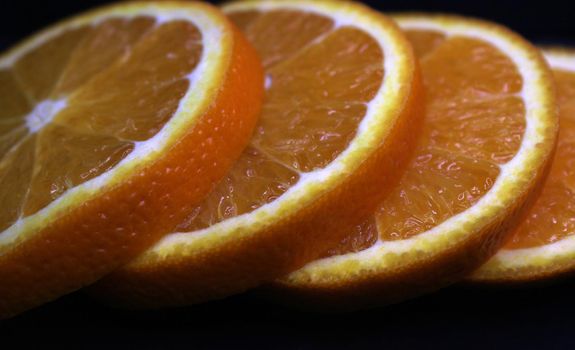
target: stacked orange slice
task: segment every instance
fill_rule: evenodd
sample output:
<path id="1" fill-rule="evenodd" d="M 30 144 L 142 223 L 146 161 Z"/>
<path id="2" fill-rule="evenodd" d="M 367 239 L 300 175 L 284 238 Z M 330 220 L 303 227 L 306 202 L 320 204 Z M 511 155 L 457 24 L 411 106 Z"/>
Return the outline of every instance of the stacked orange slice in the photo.
<path id="1" fill-rule="evenodd" d="M 420 15 L 403 15 L 395 18 L 411 41 L 419 57 L 427 93 L 426 122 L 418 149 L 399 185 L 368 220 L 342 241 L 338 248 L 326 252 L 326 256 L 274 283 L 275 292 L 289 300 L 317 308 L 348 309 L 396 302 L 446 286 L 460 280 L 486 260 L 497 250 L 508 231 L 520 222 L 525 205 L 535 196 L 548 168 L 554 148 L 558 126 L 552 75 L 539 51 L 517 35 L 495 24 L 457 17 Z"/>
<path id="2" fill-rule="evenodd" d="M 467 279 L 475 283 L 500 284 L 543 280 L 575 272 L 573 182 L 575 126 L 575 53 L 564 50 L 546 51 L 553 73 L 540 51 L 512 31 L 493 23 L 450 15 L 399 15 L 393 20 L 356 2 L 331 0 L 253 1 L 234 2 L 219 9 L 196 2 L 134 2 L 102 8 L 52 26 L 0 57 L 0 285 L 0 318 L 8 317 L 90 284 L 89 292 L 113 304 L 134 307 L 160 307 L 192 304 L 225 297 L 262 285 L 273 296 L 295 305 L 327 310 L 346 310 L 397 302 Z M 560 105 L 562 132 L 557 139 Z"/>
<path id="3" fill-rule="evenodd" d="M 128 265 L 97 284 L 92 291 L 113 302 L 126 305 L 154 307 L 196 303 L 237 293 L 289 272 L 316 258 L 344 237 L 353 226 L 369 213 L 399 179 L 417 134 L 421 113 L 417 110 L 422 105 L 418 69 L 409 43 L 391 20 L 358 4 L 351 2 L 305 0 L 284 2 L 264 1 L 239 2 L 225 7 L 225 11 L 243 31 L 259 52 L 266 71 L 266 98 L 257 130 L 250 144 L 232 170 L 204 202 L 189 212 L 189 218 L 181 223 L 177 232 L 169 235 Z"/>
<path id="4" fill-rule="evenodd" d="M 574 195 L 575 147 L 575 51 L 555 49 L 545 51 L 545 56 L 553 69 L 558 92 L 558 100 L 560 111 L 560 131 L 557 148 L 550 174 L 544 186 L 542 193 L 526 218 L 514 232 L 505 245 L 496 255 L 471 276 L 471 282 L 487 284 L 511 284 L 546 281 L 555 278 L 571 275 L 575 269 L 575 241 L 573 235 L 575 231 L 575 199 Z"/>
<path id="5" fill-rule="evenodd" d="M 230 168 L 251 136 L 261 105 L 263 93 L 263 72 L 255 51 L 235 27 L 215 7 L 197 3 L 132 3 L 100 9 L 60 23 L 36 35 L 0 57 L 0 256 L 0 318 L 9 316 L 87 285 L 120 266 L 154 243 L 185 217 L 186 210 L 199 202 Z"/>

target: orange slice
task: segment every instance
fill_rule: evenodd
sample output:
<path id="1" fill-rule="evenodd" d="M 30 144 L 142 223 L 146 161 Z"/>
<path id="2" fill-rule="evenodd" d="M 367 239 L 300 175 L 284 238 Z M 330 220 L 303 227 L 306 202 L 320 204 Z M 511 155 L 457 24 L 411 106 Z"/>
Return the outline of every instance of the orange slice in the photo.
<path id="1" fill-rule="evenodd" d="M 477 20 L 447 16 L 406 15 L 395 18 L 411 40 L 419 57 L 427 95 L 424 133 L 415 155 L 399 185 L 368 221 L 349 234 L 337 248 L 327 252 L 324 257 L 274 283 L 276 293 L 292 302 L 317 308 L 350 309 L 395 302 L 446 286 L 462 278 L 492 255 L 498 248 L 508 229 L 518 221 L 522 209 L 544 178 L 546 166 L 554 148 L 558 124 L 551 72 L 537 50 L 517 35 L 497 25 Z"/>
<path id="2" fill-rule="evenodd" d="M 240 26 L 259 52 L 265 66 L 267 94 L 259 124 L 250 145 L 228 175 L 204 202 L 189 212 L 189 219 L 181 223 L 177 233 L 169 235 L 124 268 L 96 285 L 93 292 L 117 304 L 151 307 L 196 303 L 237 293 L 298 268 L 341 239 L 359 218 L 368 214 L 399 177 L 416 135 L 420 88 L 414 56 L 408 42 L 393 22 L 361 5 L 350 2 L 306 0 L 285 2 L 267 1 L 238 2 L 223 8 L 234 22 Z"/>
<path id="3" fill-rule="evenodd" d="M 263 98 L 263 69 L 255 51 L 217 8 L 198 3 L 132 3 L 99 9 L 58 24 L 34 36 L 0 57 L 0 196 L 2 205 L 0 223 L 0 318 L 7 317 L 89 284 L 126 262 L 151 245 L 183 219 L 189 208 L 204 198 L 240 154 L 251 136 Z"/>
<path id="4" fill-rule="evenodd" d="M 504 246 L 497 254 L 470 277 L 472 282 L 491 284 L 510 284 L 523 282 L 542 281 L 571 274 L 575 268 L 575 195 L 575 51 L 555 49 L 546 51 L 544 53 L 553 70 L 557 86 L 560 115 L 560 131 L 557 149 L 549 176 L 538 199 L 525 220 L 514 232 Z"/>

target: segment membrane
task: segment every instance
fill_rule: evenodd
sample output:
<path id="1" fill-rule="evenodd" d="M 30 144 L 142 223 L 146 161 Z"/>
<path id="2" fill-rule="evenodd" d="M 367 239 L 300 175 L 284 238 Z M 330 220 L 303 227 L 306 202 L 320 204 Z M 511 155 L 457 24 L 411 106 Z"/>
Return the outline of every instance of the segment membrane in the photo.
<path id="1" fill-rule="evenodd" d="M 153 18 L 143 17 L 139 17 L 134 19 L 125 19 L 115 18 L 106 20 L 96 26 L 87 33 L 82 41 L 74 51 L 57 85 L 51 95 L 52 99 L 59 99 L 64 95 L 74 91 L 114 62 L 128 58 L 135 43 L 139 41 L 144 33 L 148 32 L 156 22 Z"/>
<path id="2" fill-rule="evenodd" d="M 490 44 L 477 39 L 461 37 L 452 37 L 443 41 L 435 50 L 424 57 L 421 63 L 423 71 L 424 81 L 428 87 L 428 99 L 436 104 L 455 104 L 463 98 L 477 101 L 490 99 L 496 97 L 520 93 L 522 86 L 522 78 L 512 60 Z"/>
<path id="3" fill-rule="evenodd" d="M 57 123 L 68 125 L 84 132 L 108 135 L 127 140 L 144 141 L 155 135 L 175 112 L 189 85 L 187 77 L 195 68 L 201 56 L 202 48 L 200 33 L 191 23 L 180 21 L 172 21 L 157 27 L 133 47 L 129 56 L 116 62 L 74 93 L 69 100 L 69 108 L 61 112 L 56 119 Z"/>
<path id="4" fill-rule="evenodd" d="M 11 68 L 0 70 L 0 197 L 3 207 L 0 217 L 0 231 L 5 230 L 21 217 L 34 214 L 71 189 L 112 169 L 134 149 L 134 141 L 145 141 L 155 135 L 173 115 L 189 86 L 188 77 L 197 66 L 203 50 L 201 33 L 193 24 L 183 21 L 170 21 L 157 26 L 153 18 L 141 16 L 129 19 L 111 18 L 96 24 L 65 30 L 19 57 Z M 59 108 L 39 108 L 53 105 Z"/>
<path id="5" fill-rule="evenodd" d="M 231 170 L 204 202 L 192 210 L 187 220 L 178 227 L 178 231 L 189 232 L 201 229 L 235 216 L 250 212 L 276 199 L 284 193 L 299 180 L 299 174 L 275 161 L 254 147 L 248 147 Z"/>
<path id="6" fill-rule="evenodd" d="M 413 30 L 408 30 L 403 32 L 404 33 L 412 45 L 416 55 L 420 59 L 424 58 L 428 54 L 434 51 L 444 42 L 446 38 L 445 34 L 438 32 L 433 31 Z"/>
<path id="7" fill-rule="evenodd" d="M 34 162 L 35 144 L 35 136 L 29 136 L 21 140 L 20 145 L 7 154 L 5 156 L 0 163 L 0 203 L 2 203 L 2 210 L 0 210 L 0 232 L 11 226 L 21 216 L 22 204 L 28 192 Z"/>
<path id="8" fill-rule="evenodd" d="M 200 206 L 190 210 L 190 217 L 176 229 L 182 232 L 190 232 L 254 210 L 277 199 L 299 180 L 301 174 L 325 167 L 344 151 L 355 135 L 359 124 L 366 113 L 368 103 L 375 95 L 383 82 L 383 53 L 375 40 L 363 32 L 350 27 L 333 28 L 333 21 L 315 14 L 281 10 L 262 13 L 251 11 L 235 13 L 230 16 L 244 31 L 255 46 L 265 64 L 269 83 L 262 113 L 251 144 L 227 176 Z"/>
<path id="9" fill-rule="evenodd" d="M 284 61 L 298 52 L 303 48 L 311 44 L 321 36 L 329 32 L 334 26 L 333 20 L 326 17 L 315 14 L 292 10 L 278 10 L 265 13 L 258 16 L 253 12 L 242 12 L 233 14 L 229 17 L 241 27 L 249 40 L 257 50 L 260 55 L 263 64 L 266 69 L 279 62 Z"/>
<path id="10" fill-rule="evenodd" d="M 367 111 L 367 104 L 375 95 L 383 82 L 382 51 L 370 36 L 356 29 L 344 27 L 337 30 L 318 43 L 308 48 L 289 60 L 278 64 L 267 71 L 272 81 L 257 132 L 253 142 L 283 163 L 300 171 L 307 172 L 323 168 L 333 161 L 348 145 L 355 135 L 358 126 Z"/>
<path id="11" fill-rule="evenodd" d="M 82 132 L 109 135 L 121 139 L 133 141 L 144 141 L 155 135 L 171 117 L 177 109 L 181 99 L 185 94 L 189 86 L 189 82 L 186 78 L 174 81 L 166 82 L 162 85 L 139 85 L 139 82 L 119 81 L 108 81 L 102 85 L 98 84 L 81 91 L 70 101 L 70 106 L 61 112 L 54 122 Z M 122 118 L 127 115 L 131 116 L 128 118 Z"/>
<path id="12" fill-rule="evenodd" d="M 3 69 L 5 70 L 0 70 L 0 135 L 2 135 L 9 131 L 4 125 L 7 120 L 18 120 L 23 123 L 22 117 L 31 111 L 32 107 L 30 102 L 25 94 L 22 90 L 12 71 Z"/>
<path id="13" fill-rule="evenodd" d="M 22 143 L 24 138 L 28 135 L 27 129 L 20 123 L 13 124 L 5 122 L 7 123 L 0 123 L 0 131 L 4 128 L 11 130 L 0 137 L 0 162 L 3 161 L 5 156 L 15 147 Z"/>
<path id="14" fill-rule="evenodd" d="M 84 26 L 79 28 L 68 30 L 27 53 L 16 62 L 13 67 L 13 72 L 20 83 L 23 91 L 29 96 L 32 101 L 37 103 L 47 99 L 64 71 L 68 62 L 76 47 L 90 30 L 88 26 Z"/>
<path id="15" fill-rule="evenodd" d="M 255 43 L 254 36 L 259 34 L 252 30 L 248 34 L 248 30 L 261 15 L 261 13 L 255 10 L 249 10 L 245 11 L 229 14 L 227 14 L 227 17 L 232 20 L 239 30 L 240 29 L 245 36 L 250 38 L 250 42 Z"/>
<path id="16" fill-rule="evenodd" d="M 53 124 L 47 126 L 38 134 L 33 176 L 30 186 L 30 193 L 25 204 L 24 215 L 31 215 L 44 207 L 59 197 L 68 190 L 77 186 L 111 169 L 134 149 L 133 143 L 121 141 L 113 137 L 90 134 L 80 134 L 69 128 Z"/>

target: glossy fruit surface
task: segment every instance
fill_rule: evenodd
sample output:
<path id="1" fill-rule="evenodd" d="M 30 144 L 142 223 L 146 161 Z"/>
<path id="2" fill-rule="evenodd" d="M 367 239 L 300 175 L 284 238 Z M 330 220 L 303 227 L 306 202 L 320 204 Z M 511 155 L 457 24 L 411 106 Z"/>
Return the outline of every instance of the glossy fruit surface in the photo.
<path id="1" fill-rule="evenodd" d="M 228 175 L 204 202 L 189 212 L 189 218 L 181 223 L 177 233 L 171 234 L 126 267 L 94 286 L 92 291 L 114 303 L 140 307 L 154 307 L 195 303 L 223 297 L 246 290 L 302 266 L 339 241 L 356 222 L 369 213 L 400 177 L 418 133 L 420 123 L 421 89 L 418 69 L 410 46 L 395 24 L 384 16 L 353 2 L 327 1 L 246 1 L 225 6 L 224 10 L 242 30 L 261 55 L 266 72 L 266 97 L 260 121 L 250 145 Z"/>
<path id="2" fill-rule="evenodd" d="M 400 183 L 381 204 L 371 217 L 342 240 L 339 247 L 326 252 L 324 257 L 274 283 L 272 291 L 290 303 L 325 309 L 351 309 L 396 302 L 446 286 L 459 280 L 490 257 L 500 246 L 509 229 L 519 223 L 524 207 L 536 194 L 544 179 L 554 149 L 558 125 L 552 74 L 537 49 L 509 30 L 491 23 L 454 16 L 404 15 L 395 18 L 410 39 L 419 57 L 427 95 L 425 123 L 422 136 L 414 157 Z"/>
<path id="3" fill-rule="evenodd" d="M 255 125 L 263 97 L 263 76 L 260 62 L 254 50 L 234 26 L 214 7 L 198 3 L 135 3 L 103 7 L 60 23 L 34 36 L 0 57 L 0 196 L 2 204 L 0 217 L 0 318 L 9 316 L 87 285 L 125 263 L 159 239 L 183 219 L 185 209 L 201 200 L 227 171 L 246 145 Z"/>
<path id="4" fill-rule="evenodd" d="M 575 113 L 575 51 L 564 49 L 550 49 L 543 52 L 554 72 L 557 89 L 560 114 L 560 129 L 557 148 L 550 173 L 541 193 L 534 206 L 529 212 L 525 220 L 514 232 L 503 247 L 494 257 L 471 276 L 470 281 L 474 283 L 496 284 L 516 284 L 549 280 L 570 274 L 575 268 L 575 241 L 572 236 L 575 231 Z"/>

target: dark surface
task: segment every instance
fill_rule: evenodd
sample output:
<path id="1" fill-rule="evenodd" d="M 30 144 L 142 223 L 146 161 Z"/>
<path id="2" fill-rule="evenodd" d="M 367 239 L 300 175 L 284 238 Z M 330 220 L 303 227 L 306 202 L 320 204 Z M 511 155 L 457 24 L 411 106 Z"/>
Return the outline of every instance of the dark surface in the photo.
<path id="1" fill-rule="evenodd" d="M 0 349 L 40 348 L 52 345 L 73 349 L 111 348 L 144 349 L 197 348 L 278 348 L 282 349 L 349 348 L 449 348 L 564 349 L 575 348 L 575 311 L 574 282 L 566 282 L 559 285 L 536 289 L 491 291 L 453 288 L 398 305 L 356 313 L 329 316 L 303 313 L 268 303 L 250 295 L 237 296 L 227 300 L 189 308 L 151 312 L 114 310 L 101 305 L 81 293 L 77 293 L 8 321 L 0 322 Z M 505 24 L 536 43 L 553 44 L 575 44 L 575 16 L 568 2 L 540 1 L 533 5 L 517 1 L 399 1 L 369 1 L 373 6 L 386 11 L 426 11 L 459 13 L 493 20 Z M 93 0 L 59 1 L 26 3 L 21 8 L 16 1 L 0 1 L 0 49 L 5 49 L 27 35 L 59 19 L 106 2 Z"/>
<path id="2" fill-rule="evenodd" d="M 250 295 L 241 295 L 226 300 L 193 307 L 162 311 L 130 311 L 109 309 L 78 293 L 15 318 L 0 325 L 4 334 L 0 339 L 0 343 L 17 340 L 20 347 L 48 344 L 63 348 L 86 349 L 108 348 L 153 349 L 189 348 L 196 349 L 241 349 L 245 348 L 312 349 L 414 348 L 515 349 L 573 349 L 575 345 L 572 316 L 575 311 L 573 292 L 575 284 L 569 283 L 558 286 L 525 290 L 483 291 L 454 288 L 397 305 L 367 311 L 337 315 L 324 315 L 303 313 L 268 303 Z"/>
<path id="3" fill-rule="evenodd" d="M 539 43 L 562 43 L 575 45 L 575 19 L 572 1 L 543 0 L 537 1 L 495 0 L 472 1 L 454 0 L 375 0 L 363 2 L 375 8 L 386 12 L 401 11 L 418 11 L 456 13 L 492 20 L 504 24 L 523 35 L 530 40 Z M 103 0 L 65 0 L 29 2 L 10 0 L 1 0 L 0 5 L 0 13 L 3 17 L 0 23 L 0 48 L 4 48 L 22 38 L 58 20 L 96 6 L 114 2 Z M 213 3 L 223 3 L 223 1 L 209 1 Z"/>

